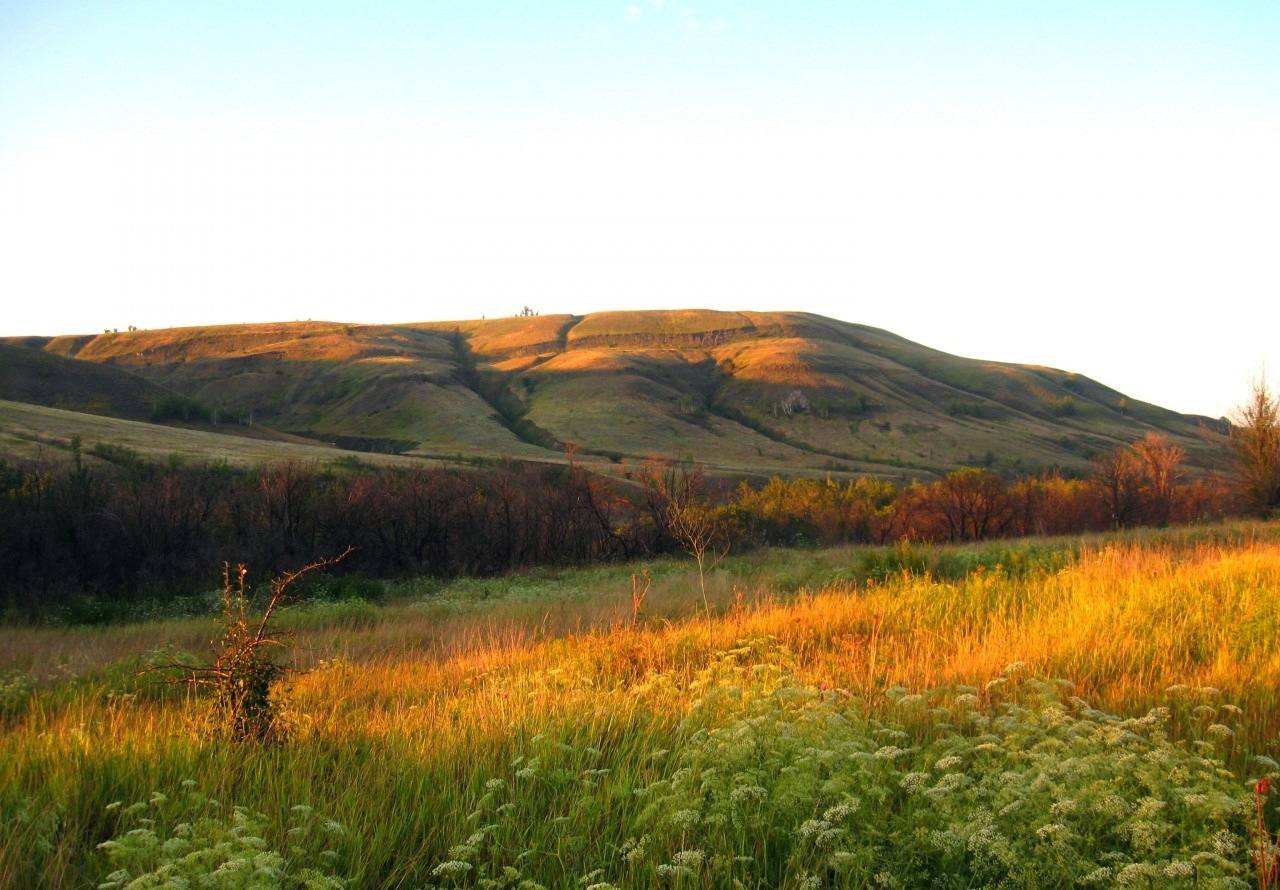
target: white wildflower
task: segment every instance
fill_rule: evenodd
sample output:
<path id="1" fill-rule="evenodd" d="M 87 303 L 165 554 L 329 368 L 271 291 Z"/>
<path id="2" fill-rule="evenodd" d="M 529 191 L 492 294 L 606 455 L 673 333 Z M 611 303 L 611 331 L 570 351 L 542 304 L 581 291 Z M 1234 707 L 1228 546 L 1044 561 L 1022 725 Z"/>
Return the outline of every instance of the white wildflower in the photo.
<path id="1" fill-rule="evenodd" d="M 1240 838 L 1228 830 L 1224 829 L 1216 832 L 1211 841 L 1213 852 L 1224 857 L 1229 857 L 1235 854 L 1241 847 Z"/>
<path id="2" fill-rule="evenodd" d="M 1119 886 L 1127 886 L 1140 883 L 1144 886 L 1149 886 L 1151 879 L 1161 877 L 1161 871 L 1156 867 L 1148 863 L 1131 863 L 1119 871 L 1115 877 L 1115 883 Z"/>
<path id="3" fill-rule="evenodd" d="M 672 856 L 672 863 L 677 866 L 682 866 L 688 868 L 695 868 L 701 866 L 704 861 L 704 853 L 700 850 L 683 850 L 676 853 Z"/>
<path id="4" fill-rule="evenodd" d="M 750 802 L 758 802 L 766 800 L 768 796 L 768 790 L 762 786 L 756 785 L 746 785 L 735 787 L 730 794 L 730 801 L 735 806 L 742 806 Z"/>
<path id="5" fill-rule="evenodd" d="M 683 809 L 673 813 L 670 818 L 671 824 L 675 827 L 682 830 L 687 830 L 696 827 L 701 821 L 701 816 L 700 812 L 694 809 Z"/>
<path id="6" fill-rule="evenodd" d="M 439 864 L 432 871 L 432 876 L 450 879 L 456 879 L 460 878 L 472 869 L 471 863 L 457 860 L 451 860 Z"/>
<path id="7" fill-rule="evenodd" d="M 658 876 L 662 877 L 677 878 L 689 876 L 693 875 L 693 871 L 686 867 L 667 864 L 659 864 L 655 870 Z"/>
<path id="8" fill-rule="evenodd" d="M 860 804 L 857 799 L 851 799 L 848 801 L 828 808 L 823 814 L 823 819 L 833 824 L 838 823 L 856 812 Z"/>
<path id="9" fill-rule="evenodd" d="M 1044 840 L 1052 842 L 1064 840 L 1070 833 L 1069 829 L 1064 825 L 1060 823 L 1049 823 L 1036 829 L 1037 836 Z"/>
<path id="10" fill-rule="evenodd" d="M 916 772 L 912 772 L 905 775 L 900 781 L 899 786 L 909 793 L 914 794 L 922 792 L 926 786 L 929 778 L 928 773 Z"/>

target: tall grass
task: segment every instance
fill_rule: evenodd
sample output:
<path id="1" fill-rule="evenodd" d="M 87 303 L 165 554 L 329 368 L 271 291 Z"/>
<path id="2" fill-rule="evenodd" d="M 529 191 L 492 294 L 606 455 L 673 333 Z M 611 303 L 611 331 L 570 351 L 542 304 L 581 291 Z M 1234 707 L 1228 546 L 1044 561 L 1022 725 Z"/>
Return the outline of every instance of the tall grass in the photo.
<path id="1" fill-rule="evenodd" d="M 279 699 L 292 733 L 287 744 L 246 747 L 200 734 L 206 701 L 139 682 L 132 670 L 144 652 L 166 642 L 197 649 L 211 626 L 190 621 L 109 628 L 4 631 L 5 706 L 0 715 L 0 886 L 87 887 L 105 881 L 115 866 L 97 845 L 139 827 L 161 834 L 184 821 L 184 781 L 204 795 L 256 815 L 265 844 L 286 850 L 294 805 L 305 805 L 340 827 L 296 855 L 319 857 L 355 886 L 672 885 L 732 886 L 970 886 L 1030 874 L 1019 886 L 1110 885 L 1193 886 L 1247 875 L 1248 779 L 1273 771 L 1279 730 L 1280 547 L 1273 526 L 1063 543 L 1021 542 L 990 551 L 937 549 L 768 554 L 737 561 L 707 579 L 717 617 L 709 629 L 690 572 L 659 564 L 647 623 L 630 621 L 630 568 L 495 582 L 489 599 L 446 592 L 442 599 L 380 606 L 332 604 L 295 614 L 300 666 Z"/>

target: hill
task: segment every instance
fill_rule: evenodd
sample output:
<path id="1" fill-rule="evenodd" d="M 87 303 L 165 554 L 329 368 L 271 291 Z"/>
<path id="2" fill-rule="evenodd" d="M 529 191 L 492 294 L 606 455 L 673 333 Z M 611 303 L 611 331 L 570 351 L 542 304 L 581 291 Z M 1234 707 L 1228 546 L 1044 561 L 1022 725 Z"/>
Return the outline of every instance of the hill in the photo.
<path id="1" fill-rule="evenodd" d="M 943 353 L 878 329 L 808 314 L 689 310 L 597 313 L 395 325 L 357 325 L 323 322 L 242 325 L 10 340 L 1 356 L 6 375 L 31 376 L 36 354 L 49 366 L 40 399 L 24 397 L 16 385 L 10 398 L 49 405 L 86 399 L 88 373 L 102 373 L 182 395 L 239 423 L 360 451 L 378 451 L 412 457 L 471 457 L 562 460 L 567 442 L 589 455 L 635 462 L 653 453 L 694 457 L 716 473 L 761 475 L 829 472 L 926 479 L 962 465 L 979 464 L 1021 473 L 1052 465 L 1083 471 L 1092 455 L 1158 430 L 1186 447 L 1192 463 L 1204 466 L 1214 459 L 1198 434 L 1200 419 L 1142 403 L 1081 375 L 1050 368 L 973 360 Z M 129 414 L 108 401 L 100 413 Z"/>

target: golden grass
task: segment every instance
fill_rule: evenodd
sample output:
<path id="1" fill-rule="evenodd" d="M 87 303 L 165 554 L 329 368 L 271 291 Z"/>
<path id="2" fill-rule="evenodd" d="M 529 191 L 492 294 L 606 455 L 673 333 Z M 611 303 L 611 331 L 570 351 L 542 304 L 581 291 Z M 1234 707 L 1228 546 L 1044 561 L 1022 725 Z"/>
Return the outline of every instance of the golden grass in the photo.
<path id="1" fill-rule="evenodd" d="M 569 344 L 589 338 L 606 337 L 610 338 L 647 337 L 658 335 L 703 334 L 713 332 L 730 332 L 750 330 L 754 325 L 743 313 L 693 309 L 695 310 L 657 310 L 600 312 L 587 315 L 569 333 Z"/>
<path id="2" fill-rule="evenodd" d="M 1171 705 L 1174 738 L 1199 738 L 1230 702 L 1243 710 L 1223 753 L 1246 775 L 1249 754 L 1276 754 L 1280 717 L 1280 641 L 1280 545 L 1272 528 L 1196 544 L 1168 536 L 1153 543 L 1100 543 L 1059 569 L 978 570 L 955 582 L 902 574 L 870 585 L 836 584 L 793 595 L 781 593 L 762 575 L 713 574 L 711 626 L 698 611 L 692 574 L 667 572 L 659 581 L 647 621 L 631 624 L 628 590 L 615 573 L 570 595 L 451 610 L 429 600 L 383 608 L 361 624 L 298 623 L 299 659 L 314 669 L 293 679 L 283 701 L 295 735 L 289 745 L 249 750 L 203 741 L 195 734 L 203 707 L 201 701 L 146 692 L 112 664 L 166 640 L 199 649 L 211 626 L 200 621 L 100 629 L 5 630 L 0 636 L 1 669 L 45 674 L 29 707 L 0 726 L 0 809 L 56 813 L 73 836 L 45 850 L 43 886 L 80 886 L 102 878 L 86 849 L 113 829 L 103 810 L 112 800 L 136 800 L 190 778 L 209 794 L 278 816 L 295 803 L 309 803 L 345 824 L 344 866 L 357 882 L 417 881 L 447 853 L 452 824 L 461 822 L 492 776 L 510 775 L 512 759 L 538 745 L 599 748 L 624 791 L 643 781 L 634 775 L 655 748 L 672 746 L 677 726 L 703 694 L 699 673 L 742 640 L 757 640 L 750 657 L 774 665 L 781 650 L 799 685 L 845 691 L 870 714 L 887 707 L 895 686 L 916 690 L 961 682 L 982 688 L 1017 661 L 1033 676 L 1070 679 L 1084 699 L 1119 714 L 1138 715 L 1154 704 Z M 33 827 L 0 840 L 0 884 L 33 880 L 29 852 L 38 834 Z M 814 558 L 858 558 L 851 549 Z M 1199 703 L 1209 703 L 1211 716 L 1197 716 Z"/>

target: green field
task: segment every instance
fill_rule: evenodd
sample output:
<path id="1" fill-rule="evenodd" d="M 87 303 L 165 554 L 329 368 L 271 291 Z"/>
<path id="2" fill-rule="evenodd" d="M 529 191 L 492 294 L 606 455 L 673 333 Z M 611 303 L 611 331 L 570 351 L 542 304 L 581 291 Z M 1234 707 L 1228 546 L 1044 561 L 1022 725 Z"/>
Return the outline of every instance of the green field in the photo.
<path id="1" fill-rule="evenodd" d="M 909 547 L 765 552 L 728 559 L 709 576 L 709 615 L 689 565 L 675 561 L 443 583 L 424 579 L 386 584 L 377 605 L 334 583 L 280 617 L 295 634 L 289 660 L 297 668 L 276 699 L 288 736 L 273 744 L 236 743 L 208 732 L 208 701 L 135 673 L 156 647 L 207 658 L 212 618 L 108 626 L 0 629 L 0 823 L 0 885 L 22 887 L 199 886 L 196 875 L 216 874 L 217 886 L 500 887 L 1249 887 L 1253 881 L 1254 779 L 1275 775 L 1280 721 L 1280 526 L 1240 524 L 1078 539 L 1012 541 L 961 548 Z M 636 608 L 632 580 L 647 569 L 653 585 Z"/>

